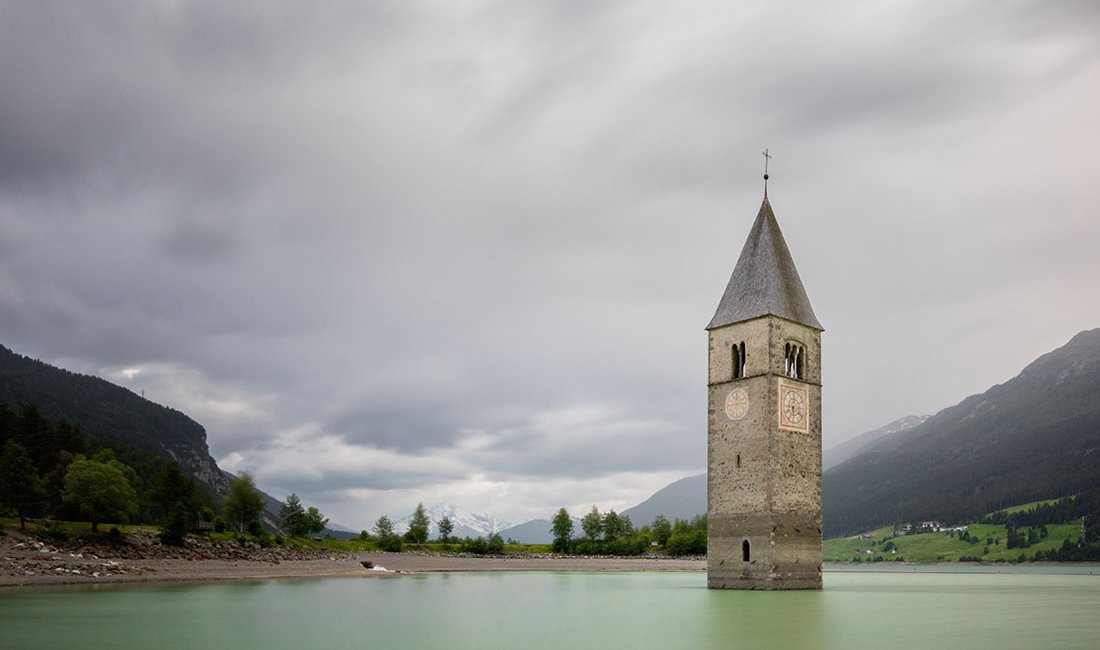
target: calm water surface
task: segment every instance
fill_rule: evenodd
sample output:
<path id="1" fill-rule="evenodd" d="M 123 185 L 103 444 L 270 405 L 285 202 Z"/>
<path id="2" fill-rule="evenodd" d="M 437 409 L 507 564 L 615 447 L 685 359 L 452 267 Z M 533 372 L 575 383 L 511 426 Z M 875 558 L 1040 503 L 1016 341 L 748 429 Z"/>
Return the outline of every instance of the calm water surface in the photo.
<path id="1" fill-rule="evenodd" d="M 0 592 L 0 648 L 47 648 L 265 648 L 410 648 L 487 649 L 682 648 L 702 649 L 779 648 L 891 648 L 1100 649 L 1100 576 L 1021 573 L 983 574 L 906 573 L 825 573 L 825 591 L 777 593 L 706 590 L 704 572 L 684 573 L 458 573 L 389 578 L 297 580 L 146 587 L 110 587 Z"/>

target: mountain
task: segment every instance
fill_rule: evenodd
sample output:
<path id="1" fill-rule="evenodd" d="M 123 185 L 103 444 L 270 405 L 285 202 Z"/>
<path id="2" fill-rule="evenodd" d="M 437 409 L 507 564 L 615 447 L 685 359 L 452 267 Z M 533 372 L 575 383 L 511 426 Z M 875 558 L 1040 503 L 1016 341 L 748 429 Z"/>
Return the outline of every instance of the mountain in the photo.
<path id="1" fill-rule="evenodd" d="M 0 344 L 0 401 L 35 404 L 44 415 L 78 422 L 84 435 L 91 439 L 111 445 L 135 447 L 174 459 L 199 482 L 215 493 L 223 494 L 231 477 L 218 468 L 210 454 L 204 428 L 183 413 L 147 400 L 129 390 L 97 377 L 73 373 L 18 354 Z"/>
<path id="2" fill-rule="evenodd" d="M 944 410 L 914 428 L 887 437 L 856 456 L 828 470 L 823 475 L 825 536 L 849 534 L 881 525 L 918 520 L 965 521 L 1009 505 L 1074 494 L 1100 486 L 1100 352 L 1100 328 L 1079 333 L 1064 346 L 1042 356 L 1024 368 L 1018 376 Z"/>
<path id="3" fill-rule="evenodd" d="M 678 480 L 659 490 L 640 504 L 624 510 L 618 514 L 629 516 L 635 528 L 650 525 L 657 516 L 662 514 L 671 522 L 677 519 L 690 520 L 707 512 L 707 496 L 706 473 Z M 524 544 L 548 544 L 552 542 L 551 521 L 544 519 L 535 519 L 502 531 L 501 535 L 506 539 L 510 538 Z M 581 536 L 580 519 L 574 517 L 574 536 Z"/>
<path id="4" fill-rule="evenodd" d="M 671 521 L 678 519 L 689 520 L 706 512 L 707 506 L 707 496 L 706 473 L 681 479 L 661 489 L 645 501 L 620 513 L 630 516 L 633 524 L 638 527 L 651 524 L 657 514 L 662 514 Z M 932 416 L 907 416 L 886 425 L 860 435 L 825 451 L 823 462 L 827 467 L 838 464 L 857 454 L 890 435 L 905 431 L 924 422 Z"/>
<path id="5" fill-rule="evenodd" d="M 460 509 L 453 504 L 435 504 L 425 509 L 430 520 L 429 537 L 435 539 L 438 535 L 438 521 L 444 516 L 449 517 L 454 525 L 451 537 L 464 538 L 486 537 L 495 533 L 499 533 L 513 526 L 513 522 L 498 519 L 486 513 L 471 513 Z M 410 510 L 409 514 L 402 517 L 390 516 L 394 524 L 395 533 L 403 534 L 408 530 L 414 508 Z"/>
<path id="6" fill-rule="evenodd" d="M 209 452 L 205 428 L 182 412 L 154 403 L 124 388 L 97 377 L 74 373 L 16 353 L 0 344 L 0 401 L 33 404 L 48 418 L 62 418 L 79 423 L 81 431 L 88 439 L 114 447 L 132 447 L 173 459 L 209 493 L 223 496 L 233 475 L 219 468 Z M 281 502 L 262 492 L 265 504 L 264 523 L 273 528 L 277 525 Z"/>
<path id="7" fill-rule="evenodd" d="M 906 431 L 924 422 L 932 416 L 926 415 L 918 416 L 912 415 L 894 421 L 884 426 L 857 436 L 823 451 L 823 471 L 843 462 L 865 451 L 877 442 L 890 435 Z"/>
<path id="8" fill-rule="evenodd" d="M 551 529 L 551 521 L 544 519 L 536 519 L 499 531 L 504 540 L 512 539 L 521 544 L 550 544 L 553 540 Z M 579 530 L 579 522 L 575 522 L 574 528 Z"/>
<path id="9" fill-rule="evenodd" d="M 707 482 L 705 473 L 678 480 L 663 488 L 641 503 L 620 513 L 629 516 L 636 529 L 651 524 L 657 515 L 664 515 L 670 522 L 676 519 L 690 520 L 697 516 L 705 514 L 707 510 Z"/>

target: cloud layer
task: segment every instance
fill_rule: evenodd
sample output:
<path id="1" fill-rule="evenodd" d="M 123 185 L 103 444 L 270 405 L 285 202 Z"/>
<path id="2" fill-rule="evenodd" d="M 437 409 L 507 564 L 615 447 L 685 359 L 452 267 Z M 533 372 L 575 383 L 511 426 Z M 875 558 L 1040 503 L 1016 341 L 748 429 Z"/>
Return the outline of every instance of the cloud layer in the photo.
<path id="1" fill-rule="evenodd" d="M 705 465 L 705 325 L 716 306 L 760 201 L 760 150 L 773 151 L 771 198 L 818 316 L 825 325 L 825 445 L 830 445 L 909 413 L 933 412 L 1013 375 L 1035 356 L 1100 323 L 1091 285 L 1100 277 L 1097 165 L 1100 63 L 1100 14 L 1095 3 L 967 2 L 933 8 L 917 2 L 747 5 L 709 2 L 665 3 L 336 2 L 323 4 L 121 2 L 12 2 L 0 29 L 0 332 L 11 348 L 78 371 L 96 373 L 191 414 L 207 427 L 213 453 L 231 468 L 249 470 L 277 496 L 293 491 L 349 527 L 368 527 L 379 514 L 440 500 L 514 519 L 549 515 L 558 507 L 626 507 Z"/>

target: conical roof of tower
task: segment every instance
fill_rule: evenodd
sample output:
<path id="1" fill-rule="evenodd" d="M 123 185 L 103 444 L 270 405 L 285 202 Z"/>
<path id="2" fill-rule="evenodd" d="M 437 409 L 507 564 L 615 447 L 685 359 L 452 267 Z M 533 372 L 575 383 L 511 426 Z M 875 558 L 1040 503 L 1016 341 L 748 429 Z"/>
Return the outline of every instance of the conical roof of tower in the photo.
<path id="1" fill-rule="evenodd" d="M 712 329 L 770 314 L 818 329 L 824 330 L 815 315 L 769 201 L 765 197 L 716 312 L 707 329 Z"/>

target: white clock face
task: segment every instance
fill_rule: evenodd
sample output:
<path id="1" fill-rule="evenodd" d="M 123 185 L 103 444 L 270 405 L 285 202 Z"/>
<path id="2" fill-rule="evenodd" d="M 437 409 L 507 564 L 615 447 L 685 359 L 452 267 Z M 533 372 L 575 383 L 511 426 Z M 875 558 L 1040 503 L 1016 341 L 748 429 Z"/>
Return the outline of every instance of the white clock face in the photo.
<path id="1" fill-rule="evenodd" d="M 725 411 L 727 416 L 732 420 L 741 420 L 747 415 L 749 407 L 749 399 L 747 393 L 744 389 L 738 388 L 728 392 L 725 402 Z"/>

